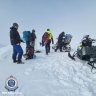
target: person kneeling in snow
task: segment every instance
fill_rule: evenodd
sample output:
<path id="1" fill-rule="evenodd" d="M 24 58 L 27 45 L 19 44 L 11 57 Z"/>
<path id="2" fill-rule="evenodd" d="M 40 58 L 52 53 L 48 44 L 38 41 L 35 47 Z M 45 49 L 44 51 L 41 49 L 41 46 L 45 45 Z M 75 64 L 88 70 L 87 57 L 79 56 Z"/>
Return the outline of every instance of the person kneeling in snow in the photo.
<path id="1" fill-rule="evenodd" d="M 26 48 L 26 54 L 22 55 L 26 58 L 26 60 L 34 58 L 35 54 L 34 56 L 34 45 L 31 41 L 30 43 Z"/>

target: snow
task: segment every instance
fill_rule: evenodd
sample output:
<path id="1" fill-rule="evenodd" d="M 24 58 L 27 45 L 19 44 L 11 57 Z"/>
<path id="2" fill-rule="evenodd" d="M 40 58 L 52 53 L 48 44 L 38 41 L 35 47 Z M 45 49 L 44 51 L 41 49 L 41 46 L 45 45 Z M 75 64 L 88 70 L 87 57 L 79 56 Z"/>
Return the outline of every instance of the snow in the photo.
<path id="1" fill-rule="evenodd" d="M 31 60 L 25 60 L 23 57 L 23 62 L 24 60 L 25 64 L 14 64 L 12 61 L 12 47 L 10 44 L 9 46 L 5 46 L 1 48 L 0 49 L 0 88 L 0 92 L 3 92 L 8 91 L 4 88 L 6 79 L 11 75 L 12 75 L 17 78 L 19 84 L 19 88 L 15 91 L 17 92 L 21 92 L 23 94 L 19 96 L 96 96 L 96 74 L 92 72 L 91 71 L 91 67 L 85 62 L 79 60 L 75 61 L 73 61 L 68 57 L 68 53 L 62 52 L 55 52 L 51 49 L 50 55 L 46 56 L 44 49 L 39 46 L 40 48 L 38 49 L 42 50 L 42 53 L 36 53 L 36 58 Z M 23 48 L 24 50 L 25 48 L 25 44 L 22 44 Z M 5 96 L 1 94 L 0 94 L 0 96 Z"/>
<path id="2" fill-rule="evenodd" d="M 4 47 L 4 45 L 2 44 L 0 44 L 0 48 Z"/>

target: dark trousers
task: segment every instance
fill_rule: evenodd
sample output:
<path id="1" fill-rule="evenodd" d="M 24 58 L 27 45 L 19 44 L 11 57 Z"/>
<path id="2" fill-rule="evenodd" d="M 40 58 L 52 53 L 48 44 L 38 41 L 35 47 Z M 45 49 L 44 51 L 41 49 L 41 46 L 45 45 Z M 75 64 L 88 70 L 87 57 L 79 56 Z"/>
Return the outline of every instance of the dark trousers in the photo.
<path id="1" fill-rule="evenodd" d="M 62 52 L 62 43 L 59 43 L 56 48 L 55 50 L 56 52 L 59 48 L 60 52 Z"/>
<path id="2" fill-rule="evenodd" d="M 30 41 L 26 41 L 26 54 L 27 52 L 27 47 L 30 46 Z"/>
<path id="3" fill-rule="evenodd" d="M 46 44 L 45 47 L 46 55 L 48 55 L 49 51 L 49 44 Z"/>
<path id="4" fill-rule="evenodd" d="M 47 45 L 49 49 L 49 53 L 50 52 L 50 48 L 51 40 L 49 40 Z"/>
<path id="5" fill-rule="evenodd" d="M 16 61 L 16 57 L 17 57 L 19 62 L 21 62 L 22 56 L 23 54 L 23 50 L 21 46 L 19 45 L 13 45 L 13 56 L 12 57 L 13 61 Z M 17 56 L 18 54 L 18 58 Z"/>

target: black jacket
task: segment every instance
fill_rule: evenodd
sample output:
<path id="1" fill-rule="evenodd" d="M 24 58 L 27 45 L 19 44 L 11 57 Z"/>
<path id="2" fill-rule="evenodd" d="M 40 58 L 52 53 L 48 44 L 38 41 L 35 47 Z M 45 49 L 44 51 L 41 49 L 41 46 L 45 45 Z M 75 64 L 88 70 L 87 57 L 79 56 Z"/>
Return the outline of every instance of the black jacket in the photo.
<path id="1" fill-rule="evenodd" d="M 64 36 L 64 35 L 63 31 L 59 36 L 58 39 L 58 43 L 61 44 Z"/>
<path id="2" fill-rule="evenodd" d="M 17 44 L 21 42 L 20 36 L 16 28 L 12 27 L 9 29 L 11 29 L 10 32 L 10 37 L 11 45 Z"/>
<path id="3" fill-rule="evenodd" d="M 31 41 L 35 41 L 36 37 L 36 35 L 33 31 L 31 34 Z"/>

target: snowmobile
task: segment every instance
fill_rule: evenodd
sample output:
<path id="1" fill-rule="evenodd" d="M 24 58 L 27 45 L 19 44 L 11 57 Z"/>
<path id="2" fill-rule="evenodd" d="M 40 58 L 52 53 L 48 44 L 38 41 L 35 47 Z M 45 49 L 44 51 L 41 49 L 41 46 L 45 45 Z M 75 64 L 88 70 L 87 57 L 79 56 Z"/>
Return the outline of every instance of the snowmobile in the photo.
<path id="1" fill-rule="evenodd" d="M 96 42 L 96 40 L 94 39 L 89 38 L 89 35 L 85 35 L 77 48 L 77 51 L 74 52 L 72 56 L 69 51 L 68 55 L 72 60 L 76 60 L 75 56 L 76 57 L 79 58 L 81 60 L 87 61 L 87 65 L 88 63 L 91 67 L 92 65 L 92 69 L 95 68 L 96 69 L 95 65 L 94 65 L 96 62 L 96 46 L 95 46 L 92 44 Z M 91 69 L 91 71 L 92 71 L 92 70 Z"/>
<path id="2" fill-rule="evenodd" d="M 66 34 L 62 41 L 62 46 L 63 44 L 62 49 L 62 51 L 66 52 L 70 52 L 71 50 L 70 42 L 71 44 L 72 35 L 68 34 Z M 53 49 L 55 50 L 57 48 L 58 44 L 58 42 L 55 42 L 57 43 L 53 45 L 52 48 Z"/>
<path id="3" fill-rule="evenodd" d="M 62 51 L 66 52 L 70 52 L 71 51 L 71 47 L 70 44 L 64 44 L 64 42 L 61 43 L 63 43 L 62 50 Z M 55 50 L 57 48 L 58 44 L 58 42 L 55 42 L 57 43 L 53 45 L 52 48 L 53 49 Z"/>

